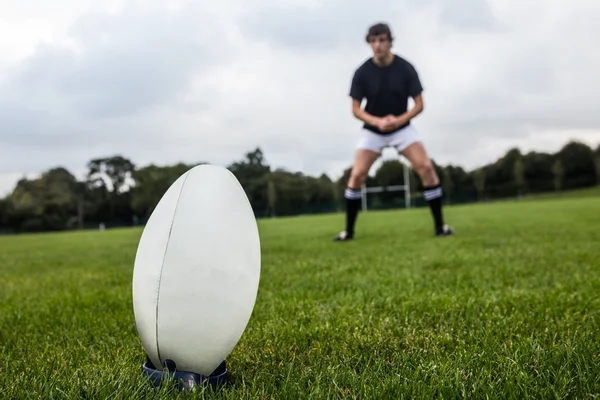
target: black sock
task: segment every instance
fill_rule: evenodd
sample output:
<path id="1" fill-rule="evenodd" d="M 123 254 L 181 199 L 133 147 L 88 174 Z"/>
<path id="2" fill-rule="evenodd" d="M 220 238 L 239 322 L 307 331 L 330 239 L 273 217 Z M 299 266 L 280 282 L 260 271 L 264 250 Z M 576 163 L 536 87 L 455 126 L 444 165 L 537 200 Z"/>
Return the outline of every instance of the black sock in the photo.
<path id="1" fill-rule="evenodd" d="M 346 200 L 346 232 L 350 235 L 354 235 L 354 229 L 358 213 L 360 209 L 361 203 L 361 191 L 356 189 L 346 188 L 344 196 Z"/>
<path id="2" fill-rule="evenodd" d="M 442 207 L 442 197 L 443 193 L 441 185 L 435 185 L 437 186 L 426 187 L 424 188 L 423 195 L 424 198 L 429 204 L 434 221 L 436 232 L 439 232 L 442 228 L 444 224 L 443 218 Z"/>

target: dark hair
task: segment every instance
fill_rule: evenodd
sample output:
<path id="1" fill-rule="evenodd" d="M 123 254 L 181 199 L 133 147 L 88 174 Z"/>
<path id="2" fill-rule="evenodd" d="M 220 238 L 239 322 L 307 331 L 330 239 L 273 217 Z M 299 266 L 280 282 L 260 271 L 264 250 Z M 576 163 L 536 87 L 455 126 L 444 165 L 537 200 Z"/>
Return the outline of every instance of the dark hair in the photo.
<path id="1" fill-rule="evenodd" d="M 383 34 L 387 35 L 387 38 L 391 41 L 393 41 L 393 38 L 390 27 L 385 23 L 378 23 L 369 27 L 365 40 L 369 43 L 369 39 L 373 36 L 378 36 Z"/>

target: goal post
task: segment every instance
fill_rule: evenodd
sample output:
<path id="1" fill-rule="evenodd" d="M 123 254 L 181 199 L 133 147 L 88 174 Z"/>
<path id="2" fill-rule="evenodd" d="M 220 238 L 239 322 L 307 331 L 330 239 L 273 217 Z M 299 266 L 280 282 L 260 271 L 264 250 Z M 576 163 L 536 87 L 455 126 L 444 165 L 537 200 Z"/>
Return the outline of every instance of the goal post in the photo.
<path id="1" fill-rule="evenodd" d="M 370 193 L 395 192 L 404 191 L 405 201 L 405 208 L 411 208 L 410 180 L 409 174 L 410 172 L 410 168 L 407 162 L 401 155 L 399 161 L 397 157 L 393 158 L 397 160 L 403 165 L 403 177 L 404 185 L 379 186 L 375 186 L 369 187 L 364 183 L 361 188 L 362 210 L 366 212 L 368 208 L 367 203 L 367 195 Z"/>

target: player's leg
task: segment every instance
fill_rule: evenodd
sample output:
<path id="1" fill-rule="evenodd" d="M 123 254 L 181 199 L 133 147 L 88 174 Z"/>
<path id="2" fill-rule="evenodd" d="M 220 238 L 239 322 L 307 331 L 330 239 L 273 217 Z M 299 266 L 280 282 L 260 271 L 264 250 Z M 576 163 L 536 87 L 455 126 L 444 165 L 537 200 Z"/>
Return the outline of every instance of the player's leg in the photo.
<path id="1" fill-rule="evenodd" d="M 439 236 L 445 236 L 453 233 L 452 228 L 445 224 L 443 214 L 443 208 L 442 203 L 443 193 L 439 178 L 423 144 L 412 127 L 413 126 L 409 126 L 399 133 L 399 139 L 396 147 L 401 154 L 406 157 L 419 177 L 423 186 L 423 196 L 430 208 L 434 223 L 435 234 Z"/>
<path id="2" fill-rule="evenodd" d="M 365 131 L 365 135 L 359 144 L 355 154 L 355 158 L 348 182 L 344 194 L 346 205 L 346 225 L 345 230 L 338 234 L 334 239 L 336 241 L 342 241 L 354 239 L 354 235 L 356 220 L 361 207 L 362 194 L 361 193 L 361 186 L 365 183 L 369 170 L 380 155 L 381 149 L 380 139 L 373 134 Z"/>

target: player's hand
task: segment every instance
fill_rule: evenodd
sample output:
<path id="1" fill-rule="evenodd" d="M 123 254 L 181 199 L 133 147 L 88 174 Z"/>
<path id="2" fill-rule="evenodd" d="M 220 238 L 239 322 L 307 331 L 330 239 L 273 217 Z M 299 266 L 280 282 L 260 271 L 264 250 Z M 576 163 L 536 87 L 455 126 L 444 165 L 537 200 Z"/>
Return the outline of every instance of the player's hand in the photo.
<path id="1" fill-rule="evenodd" d="M 376 125 L 379 130 L 383 132 L 387 132 L 393 130 L 395 123 L 394 117 L 391 115 L 387 115 L 389 116 L 382 117 L 377 120 L 377 124 Z"/>
<path id="2" fill-rule="evenodd" d="M 403 114 L 398 116 L 390 115 L 389 115 L 384 118 L 388 121 L 388 125 L 387 130 L 390 131 L 397 129 L 401 126 L 408 122 L 408 119 L 405 114 Z"/>
<path id="3" fill-rule="evenodd" d="M 389 115 L 387 116 L 379 119 L 377 125 L 378 128 L 383 132 L 387 132 L 393 130 L 397 124 L 396 119 L 393 115 Z"/>

